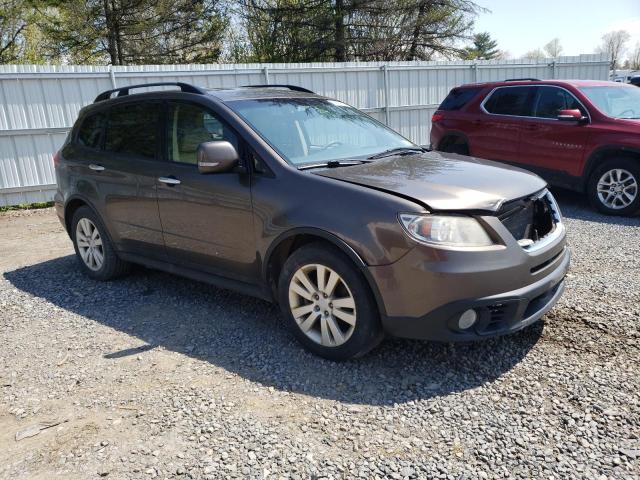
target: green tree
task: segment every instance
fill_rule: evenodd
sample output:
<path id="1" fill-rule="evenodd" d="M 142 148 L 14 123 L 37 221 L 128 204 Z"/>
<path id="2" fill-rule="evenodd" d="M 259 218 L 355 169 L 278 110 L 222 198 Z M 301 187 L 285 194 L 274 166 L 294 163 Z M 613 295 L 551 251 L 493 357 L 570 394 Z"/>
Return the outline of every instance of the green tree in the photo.
<path id="1" fill-rule="evenodd" d="M 466 60 L 489 60 L 498 58 L 501 54 L 496 40 L 493 40 L 488 32 L 474 33 L 473 40 L 473 45 L 464 49 L 461 57 Z"/>
<path id="2" fill-rule="evenodd" d="M 319 0 L 242 0 L 236 13 L 243 21 L 247 34 L 248 50 L 252 59 L 258 61 L 294 61 L 413 60 L 430 59 L 437 55 L 452 56 L 458 53 L 457 42 L 466 36 L 473 25 L 473 19 L 481 9 L 471 0 Z"/>
<path id="3" fill-rule="evenodd" d="M 0 4 L 0 63 L 43 63 L 45 59 L 42 53 L 44 40 L 42 33 L 37 25 L 38 13 L 32 6 L 32 2 L 25 0 L 3 0 Z"/>
<path id="4" fill-rule="evenodd" d="M 90 63 L 120 65 L 129 64 L 204 63 L 217 61 L 221 53 L 226 20 L 219 1 L 212 0 L 47 0 L 45 5 L 50 15 L 43 15 L 43 31 L 50 42 L 48 56 L 72 63 Z"/>

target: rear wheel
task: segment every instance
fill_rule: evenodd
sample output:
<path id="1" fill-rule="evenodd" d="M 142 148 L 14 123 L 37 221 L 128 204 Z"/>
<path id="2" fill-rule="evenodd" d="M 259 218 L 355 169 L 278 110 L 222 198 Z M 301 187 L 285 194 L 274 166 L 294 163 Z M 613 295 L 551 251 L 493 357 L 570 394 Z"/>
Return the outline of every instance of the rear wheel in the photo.
<path id="1" fill-rule="evenodd" d="M 441 144 L 439 150 L 446 153 L 454 153 L 462 155 L 469 155 L 469 148 L 467 143 L 463 139 L 457 138 L 446 138 Z"/>
<path id="2" fill-rule="evenodd" d="M 286 261 L 280 276 L 278 292 L 280 305 L 289 326 L 299 341 L 310 351 L 320 356 L 333 360 L 344 360 L 364 355 L 380 343 L 383 337 L 379 315 L 371 292 L 363 276 L 343 253 L 334 248 L 317 243 L 304 246 L 294 252 Z"/>
<path id="3" fill-rule="evenodd" d="M 105 281 L 121 276 L 129 270 L 129 264 L 118 257 L 107 234 L 106 229 L 97 214 L 86 205 L 77 209 L 73 216 L 71 227 L 72 238 L 76 254 L 81 267 L 86 274 L 93 279 Z"/>
<path id="4" fill-rule="evenodd" d="M 640 162 L 625 158 L 620 158 L 607 161 L 596 169 L 589 179 L 588 190 L 589 200 L 596 209 L 606 214 L 613 215 L 633 215 L 640 212 Z"/>

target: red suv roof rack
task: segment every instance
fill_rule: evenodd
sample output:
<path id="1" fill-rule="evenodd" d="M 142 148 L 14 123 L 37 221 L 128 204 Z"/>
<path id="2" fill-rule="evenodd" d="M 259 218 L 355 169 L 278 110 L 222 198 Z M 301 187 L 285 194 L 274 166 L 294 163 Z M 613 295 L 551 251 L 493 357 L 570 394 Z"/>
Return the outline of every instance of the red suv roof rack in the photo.
<path id="1" fill-rule="evenodd" d="M 511 79 L 507 79 L 503 80 L 506 82 L 521 81 L 540 81 L 540 79 L 534 78 L 509 78 Z"/>

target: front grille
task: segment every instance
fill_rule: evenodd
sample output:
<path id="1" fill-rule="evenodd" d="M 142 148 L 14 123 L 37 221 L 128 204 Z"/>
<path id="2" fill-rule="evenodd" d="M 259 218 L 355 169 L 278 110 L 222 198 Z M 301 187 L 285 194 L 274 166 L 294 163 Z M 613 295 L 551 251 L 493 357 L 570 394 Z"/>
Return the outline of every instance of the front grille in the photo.
<path id="1" fill-rule="evenodd" d="M 505 203 L 498 213 L 498 217 L 509 232 L 513 235 L 516 240 L 528 240 L 532 242 L 537 242 L 551 232 L 554 228 L 558 220 L 557 208 L 549 192 L 545 191 L 544 193 Z"/>

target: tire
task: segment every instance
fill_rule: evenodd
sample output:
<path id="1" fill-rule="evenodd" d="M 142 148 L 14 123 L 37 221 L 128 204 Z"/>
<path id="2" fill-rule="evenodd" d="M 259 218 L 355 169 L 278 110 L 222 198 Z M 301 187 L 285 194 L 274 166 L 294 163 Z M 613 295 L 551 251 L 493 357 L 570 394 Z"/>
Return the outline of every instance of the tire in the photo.
<path id="1" fill-rule="evenodd" d="M 587 187 L 587 192 L 590 202 L 595 209 L 607 215 L 628 216 L 640 213 L 640 162 L 626 158 L 610 159 L 598 166 L 590 176 Z M 611 185 L 614 190 L 610 193 L 620 195 L 616 201 L 610 195 L 607 203 L 607 190 L 599 190 L 599 186 L 604 187 Z M 624 194 L 614 189 L 627 188 Z M 631 187 L 633 181 L 636 188 Z"/>
<path id="2" fill-rule="evenodd" d="M 71 224 L 71 231 L 72 239 L 77 258 L 81 268 L 86 275 L 95 280 L 105 281 L 113 279 L 123 275 L 129 271 L 130 264 L 120 259 L 117 255 L 104 224 L 96 213 L 90 207 L 82 206 L 74 213 Z"/>
<path id="3" fill-rule="evenodd" d="M 454 139 L 444 142 L 444 146 L 439 150 L 446 153 L 452 153 L 469 156 L 469 150 L 468 145 L 464 142 L 459 142 Z"/>
<path id="4" fill-rule="evenodd" d="M 322 243 L 313 243 L 304 246 L 295 251 L 286 261 L 281 272 L 278 285 L 278 297 L 280 306 L 289 328 L 304 347 L 316 355 L 335 361 L 340 361 L 363 356 L 379 344 L 384 336 L 377 307 L 371 291 L 365 279 L 350 259 L 336 248 Z M 323 272 L 324 281 L 320 281 L 319 271 Z M 340 306 L 332 304 L 337 300 L 342 301 Z M 297 292 L 302 292 L 309 297 L 304 297 Z M 311 284 L 300 280 L 306 278 Z M 307 333 L 302 329 L 307 327 Z M 334 274 L 339 277 L 336 281 Z M 323 295 L 323 290 L 328 296 Z"/>

